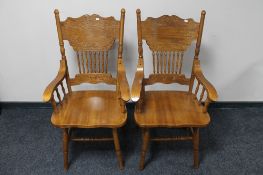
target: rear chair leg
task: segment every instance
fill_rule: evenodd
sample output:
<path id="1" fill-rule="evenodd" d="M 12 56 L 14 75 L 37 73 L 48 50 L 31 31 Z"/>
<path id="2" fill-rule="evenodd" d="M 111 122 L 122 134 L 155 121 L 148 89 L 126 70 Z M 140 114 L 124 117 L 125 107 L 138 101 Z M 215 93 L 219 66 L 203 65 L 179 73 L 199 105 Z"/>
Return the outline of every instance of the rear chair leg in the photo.
<path id="1" fill-rule="evenodd" d="M 141 157 L 140 160 L 139 169 L 142 170 L 144 169 L 144 164 L 146 152 L 148 148 L 150 138 L 149 129 L 147 128 L 143 128 L 142 131 L 143 142 L 142 145 Z"/>
<path id="2" fill-rule="evenodd" d="M 193 143 L 194 159 L 194 168 L 197 169 L 199 168 L 199 128 L 194 128 L 193 131 Z"/>
<path id="3" fill-rule="evenodd" d="M 119 141 L 118 135 L 117 128 L 115 128 L 112 130 L 113 136 L 115 149 L 119 164 L 119 167 L 121 170 L 124 169 L 124 162 L 123 160 L 121 151 Z"/>
<path id="4" fill-rule="evenodd" d="M 69 141 L 68 130 L 66 127 L 64 130 L 63 128 L 63 146 L 64 160 L 64 169 L 67 170 L 68 170 L 69 166 L 68 165 L 68 145 Z"/>

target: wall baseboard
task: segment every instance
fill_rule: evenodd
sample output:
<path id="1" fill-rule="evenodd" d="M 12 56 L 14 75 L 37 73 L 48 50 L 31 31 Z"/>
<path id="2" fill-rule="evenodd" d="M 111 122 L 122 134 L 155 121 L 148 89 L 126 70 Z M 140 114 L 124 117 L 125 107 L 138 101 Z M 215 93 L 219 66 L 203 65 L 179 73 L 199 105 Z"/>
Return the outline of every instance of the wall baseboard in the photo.
<path id="1" fill-rule="evenodd" d="M 6 108 L 52 108 L 51 104 L 50 103 L 38 102 L 0 102 L 0 108 L 3 108 L 1 109 Z"/>
<path id="2" fill-rule="evenodd" d="M 263 107 L 263 101 L 217 101 L 219 102 L 214 102 L 209 105 L 209 108 L 238 108 L 255 107 Z"/>
<path id="3" fill-rule="evenodd" d="M 215 102 L 210 104 L 209 108 L 238 108 L 255 107 L 263 107 L 263 101 L 224 101 L 218 101 L 220 102 Z M 50 103 L 38 102 L 0 102 L 0 108 L 39 108 L 52 108 L 51 104 Z M 127 105 L 131 107 L 134 106 L 134 103 L 128 103 Z"/>

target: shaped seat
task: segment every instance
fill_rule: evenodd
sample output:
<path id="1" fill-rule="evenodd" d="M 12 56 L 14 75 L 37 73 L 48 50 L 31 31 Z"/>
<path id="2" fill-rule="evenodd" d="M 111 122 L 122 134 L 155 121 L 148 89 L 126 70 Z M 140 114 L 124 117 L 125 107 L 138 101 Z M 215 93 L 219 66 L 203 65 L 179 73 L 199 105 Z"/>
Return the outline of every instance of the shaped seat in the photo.
<path id="1" fill-rule="evenodd" d="M 96 127 L 115 128 L 122 127 L 125 123 L 127 119 L 126 113 L 121 113 L 121 106 L 119 105 L 119 101 L 116 97 L 116 92 L 110 91 L 78 91 L 73 93 L 69 96 L 65 98 L 67 98 L 62 104 L 62 109 L 57 113 L 53 113 L 51 119 L 52 124 L 57 127 L 62 127 L 69 128 L 73 127 L 78 128 L 98 128 Z"/>
<path id="2" fill-rule="evenodd" d="M 137 124 L 141 127 L 149 127 L 147 128 L 156 127 L 173 127 L 177 128 L 182 127 L 203 127 L 208 125 L 210 121 L 210 118 L 208 114 L 203 112 L 202 109 L 194 95 L 186 92 L 174 91 L 146 91 L 144 95 L 144 103 L 143 112 L 135 112 L 135 120 Z"/>
<path id="3" fill-rule="evenodd" d="M 51 122 L 54 126 L 63 129 L 63 140 L 64 168 L 68 170 L 68 149 L 69 141 L 114 141 L 115 149 L 120 169 L 124 169 L 124 163 L 121 152 L 117 129 L 125 125 L 127 118 L 126 103 L 130 98 L 129 86 L 126 78 L 126 74 L 122 56 L 123 45 L 125 9 L 121 9 L 121 13 L 120 22 L 112 17 L 102 17 L 96 14 L 90 15 L 84 15 L 78 18 L 68 18 L 64 21 L 60 21 L 59 12 L 55 10 L 55 15 L 61 55 L 60 66 L 57 76 L 46 88 L 43 95 L 44 102 L 51 102 L 54 111 L 51 118 Z M 73 128 L 108 128 L 112 129 L 112 137 L 106 138 L 84 138 L 75 136 Z M 75 62 L 72 66 L 77 65 L 77 72 L 69 73 L 68 59 L 65 53 L 64 40 L 66 40 L 75 52 Z M 89 88 L 86 90 L 73 90 L 73 87 L 86 83 L 91 84 L 103 83 L 115 87 L 115 90 L 100 90 Z M 116 41 L 118 41 L 118 51 L 116 59 L 112 58 L 110 51 L 114 52 L 113 47 Z M 117 70 L 110 70 L 109 64 L 112 62 L 117 65 Z M 117 76 L 113 78 L 112 73 L 116 73 Z"/>
<path id="4" fill-rule="evenodd" d="M 137 124 L 142 130 L 142 149 L 139 167 L 142 171 L 144 167 L 144 161 L 147 149 L 150 141 L 165 141 L 188 140 L 192 140 L 194 153 L 194 167 L 199 168 L 199 128 L 206 127 L 210 121 L 210 117 L 207 109 L 210 103 L 217 100 L 217 92 L 213 86 L 204 76 L 201 70 L 199 56 L 204 21 L 206 12 L 202 10 L 200 22 L 196 22 L 192 19 L 183 19 L 174 15 L 170 16 L 166 15 L 157 18 L 149 17 L 143 21 L 141 19 L 141 12 L 138 8 L 137 15 L 138 50 L 139 55 L 137 68 L 132 86 L 131 99 L 136 103 L 134 116 Z M 150 130 L 156 128 L 186 128 L 190 133 L 183 136 L 157 138 L 150 135 Z M 194 41 L 196 44 L 190 78 L 183 71 L 183 62 L 185 53 Z M 149 77 L 145 77 L 144 67 L 150 65 L 144 65 L 143 48 L 143 41 L 144 39 L 152 52 L 152 68 L 153 72 L 149 74 Z M 153 91 L 146 91 L 146 86 L 153 86 L 157 83 L 166 84 L 177 84 L 186 86 L 189 90 L 183 91 L 174 90 L 166 91 L 160 89 Z"/>

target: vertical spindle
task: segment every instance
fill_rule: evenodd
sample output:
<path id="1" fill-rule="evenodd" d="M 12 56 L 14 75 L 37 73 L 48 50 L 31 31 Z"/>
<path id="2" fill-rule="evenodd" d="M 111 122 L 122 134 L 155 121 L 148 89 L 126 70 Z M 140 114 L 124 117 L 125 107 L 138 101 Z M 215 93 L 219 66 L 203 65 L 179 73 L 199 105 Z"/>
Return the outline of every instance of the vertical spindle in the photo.
<path id="1" fill-rule="evenodd" d="M 83 73 L 85 73 L 85 68 L 84 55 L 82 51 L 81 53 L 82 67 Z"/>
<path id="2" fill-rule="evenodd" d="M 89 67 L 88 60 L 89 60 L 88 57 L 88 53 L 89 52 L 85 51 L 86 63 L 86 72 L 89 73 L 90 69 L 89 71 Z"/>
<path id="3" fill-rule="evenodd" d="M 175 73 L 175 52 L 172 52 L 173 57 L 172 64 L 172 73 Z"/>
<path id="4" fill-rule="evenodd" d="M 153 58 L 153 69 L 155 75 L 155 54 L 153 50 L 152 54 Z"/>
<path id="5" fill-rule="evenodd" d="M 157 73 L 159 73 L 159 52 L 157 50 L 156 54 L 157 60 Z"/>
<path id="6" fill-rule="evenodd" d="M 166 75 L 167 63 L 167 54 L 168 53 L 164 52 L 164 72 Z"/>
<path id="7" fill-rule="evenodd" d="M 182 51 L 180 61 L 179 74 L 181 74 L 182 66 L 184 53 Z"/>
<path id="8" fill-rule="evenodd" d="M 204 95 L 205 89 L 203 86 L 202 89 L 199 100 L 199 103 L 201 103 Z"/>
<path id="9" fill-rule="evenodd" d="M 160 52 L 160 61 L 161 73 L 163 73 L 163 52 Z"/>
<path id="10" fill-rule="evenodd" d="M 81 75 L 81 67 L 80 63 L 79 52 L 78 51 L 76 52 L 77 56 L 77 60 L 78 64 L 79 72 Z"/>
<path id="11" fill-rule="evenodd" d="M 106 51 L 106 73 L 108 73 L 108 51 Z"/>
<path id="12" fill-rule="evenodd" d="M 98 62 L 99 70 L 99 74 L 101 71 L 101 67 L 100 69 L 101 65 L 100 56 L 100 50 L 98 53 Z"/>
<path id="13" fill-rule="evenodd" d="M 66 93 L 65 89 L 63 85 L 63 82 L 61 82 L 60 84 L 64 97 L 66 94 Z"/>
<path id="14" fill-rule="evenodd" d="M 90 65 L 90 72 L 93 73 L 93 66 L 92 61 L 93 63 L 92 58 L 92 53 L 93 52 L 89 51 Z"/>
<path id="15" fill-rule="evenodd" d="M 96 50 L 94 53 L 94 71 L 96 74 L 97 70 L 96 59 Z"/>
<path id="16" fill-rule="evenodd" d="M 171 55 L 169 51 L 168 52 L 168 74 L 170 74 L 170 63 Z"/>
<path id="17" fill-rule="evenodd" d="M 180 57 L 179 58 L 180 55 L 178 51 L 177 54 L 176 65 L 176 69 L 175 73 L 178 74 L 179 65 L 179 61 Z"/>
<path id="18" fill-rule="evenodd" d="M 56 94 L 58 98 L 60 105 L 62 101 L 61 98 L 61 97 L 59 93 L 57 87 L 55 91 L 56 91 Z"/>
<path id="19" fill-rule="evenodd" d="M 199 80 L 198 82 L 195 90 L 195 95 L 197 95 L 199 88 L 200 84 Z"/>
<path id="20" fill-rule="evenodd" d="M 102 72 L 103 74 L 105 69 L 104 64 L 104 51 L 102 51 Z"/>

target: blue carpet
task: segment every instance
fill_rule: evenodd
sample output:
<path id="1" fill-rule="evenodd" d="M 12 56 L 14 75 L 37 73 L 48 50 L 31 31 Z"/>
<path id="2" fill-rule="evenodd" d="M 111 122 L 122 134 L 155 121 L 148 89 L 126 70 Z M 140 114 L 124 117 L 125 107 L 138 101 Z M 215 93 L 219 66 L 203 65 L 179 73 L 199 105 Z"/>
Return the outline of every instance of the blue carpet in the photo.
<path id="1" fill-rule="evenodd" d="M 142 171 L 138 170 L 141 142 L 141 133 L 134 123 L 132 112 L 134 107 L 129 104 L 129 120 L 127 124 L 125 134 L 119 129 L 122 150 L 124 155 L 125 165 L 125 169 L 121 171 L 118 167 L 117 160 L 112 142 L 92 142 L 81 143 L 71 142 L 69 155 L 70 165 L 69 169 L 66 173 L 63 168 L 62 138 L 62 134 L 61 130 L 53 127 L 50 122 L 51 109 L 35 108 L 3 108 L 0 117 L 0 174 L 6 175 L 13 174 L 25 175 L 34 174 L 41 174 L 45 175 L 54 174 L 89 174 L 93 175 L 100 174 L 189 174 L 211 174 L 215 175 L 230 174 L 263 174 L 263 108 L 214 108 L 209 110 L 212 120 L 211 124 L 207 128 L 201 129 L 200 138 L 200 168 L 195 170 L 192 165 L 193 151 L 191 141 L 177 142 L 152 142 L 147 153 L 146 162 L 146 168 Z M 169 134 L 180 131 L 172 129 L 158 129 L 151 132 L 152 135 L 164 134 Z M 90 130 L 84 130 L 89 134 L 111 134 L 111 130 L 104 129 L 92 131 Z M 79 134 L 84 132 L 82 130 L 78 130 Z"/>

